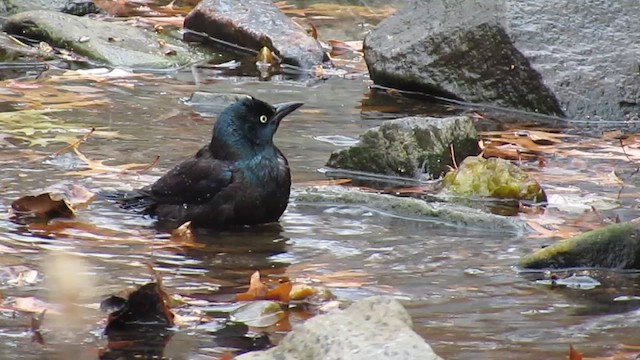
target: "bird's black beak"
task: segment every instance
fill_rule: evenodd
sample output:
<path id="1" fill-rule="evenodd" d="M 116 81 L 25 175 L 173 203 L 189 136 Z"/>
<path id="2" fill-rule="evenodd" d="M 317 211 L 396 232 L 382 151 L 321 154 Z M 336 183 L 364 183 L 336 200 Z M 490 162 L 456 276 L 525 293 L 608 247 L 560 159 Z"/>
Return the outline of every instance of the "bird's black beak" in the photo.
<path id="1" fill-rule="evenodd" d="M 287 102 L 285 103 L 275 104 L 274 106 L 275 110 L 275 114 L 273 115 L 272 120 L 277 124 L 286 116 L 304 104 L 301 102 Z"/>

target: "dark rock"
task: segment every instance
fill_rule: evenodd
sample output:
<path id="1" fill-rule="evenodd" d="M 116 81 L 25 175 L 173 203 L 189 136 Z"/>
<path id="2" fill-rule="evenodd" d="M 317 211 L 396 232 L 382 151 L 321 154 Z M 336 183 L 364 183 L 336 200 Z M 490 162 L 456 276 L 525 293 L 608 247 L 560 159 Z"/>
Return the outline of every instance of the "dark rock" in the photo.
<path id="1" fill-rule="evenodd" d="M 11 15 L 21 12 L 33 10 L 47 10 L 56 11 L 79 16 L 100 12 L 100 10 L 92 0 L 0 0 L 0 13 L 7 15 Z"/>
<path id="2" fill-rule="evenodd" d="M 442 175 L 452 163 L 450 145 L 453 145 L 457 162 L 461 162 L 465 157 L 479 154 L 477 134 L 471 119 L 465 116 L 445 118 L 410 117 L 387 121 L 380 126 L 369 130 L 360 136 L 359 142 L 351 147 L 333 152 L 327 164 L 328 167 L 415 178 L 421 176 L 436 178 Z"/>
<path id="3" fill-rule="evenodd" d="M 112 65 L 145 68 L 160 68 L 175 67 L 190 62 L 188 50 L 178 43 L 172 43 L 171 39 L 165 39 L 167 45 L 161 46 L 158 41 L 158 35 L 153 32 L 138 28 L 117 23 L 111 23 L 50 11 L 36 10 L 17 14 L 10 17 L 4 27 L 5 31 L 11 34 L 16 34 L 46 42 L 53 46 L 68 49 L 92 59 Z M 168 50 L 175 50 L 175 55 L 168 54 Z"/>
<path id="4" fill-rule="evenodd" d="M 418 91 L 446 97 L 548 114 L 562 115 L 562 111 L 553 93 L 545 86 L 539 73 L 534 70 L 527 59 L 513 44 L 501 23 L 500 15 L 504 14 L 503 2 L 478 0 L 413 0 L 404 9 L 382 22 L 366 37 L 364 45 L 365 57 L 372 80 L 377 84 L 405 90 Z"/>
<path id="5" fill-rule="evenodd" d="M 565 112 L 569 117 L 582 119 L 591 118 L 610 120 L 637 119 L 640 112 L 640 72 L 638 58 L 640 51 L 640 7 L 636 0 L 614 1 L 574 1 L 570 0 L 546 1 L 531 1 L 509 0 L 506 7 L 507 30 L 516 45 L 529 59 L 532 64 L 542 75 L 546 84 L 555 92 Z"/>
<path id="6" fill-rule="evenodd" d="M 274 53 L 282 58 L 283 62 L 307 68 L 323 62 L 325 54 L 319 42 L 311 37 L 298 25 L 285 15 L 269 0 L 203 0 L 187 16 L 184 23 L 185 28 L 198 32 L 205 33 L 211 37 L 258 51 L 263 47 L 271 49 Z"/>
<path id="7" fill-rule="evenodd" d="M 581 234 L 572 238 L 561 240 L 522 258 L 519 263 L 520 267 L 537 269 L 552 268 L 557 269 L 587 267 L 625 269 L 640 269 L 640 222 L 635 220 L 629 222 L 611 225 Z"/>

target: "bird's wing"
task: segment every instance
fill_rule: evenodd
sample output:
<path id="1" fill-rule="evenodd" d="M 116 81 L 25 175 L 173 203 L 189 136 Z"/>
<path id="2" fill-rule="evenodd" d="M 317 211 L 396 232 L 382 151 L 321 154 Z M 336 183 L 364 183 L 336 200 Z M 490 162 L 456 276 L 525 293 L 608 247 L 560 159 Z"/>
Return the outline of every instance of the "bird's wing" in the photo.
<path id="1" fill-rule="evenodd" d="M 206 202 L 216 195 L 223 189 L 231 184 L 233 180 L 233 170 L 228 162 L 223 161 L 213 158 L 206 148 L 202 148 L 195 156 L 185 160 L 167 173 L 150 186 L 144 189 L 145 194 L 158 204 L 197 204 Z"/>

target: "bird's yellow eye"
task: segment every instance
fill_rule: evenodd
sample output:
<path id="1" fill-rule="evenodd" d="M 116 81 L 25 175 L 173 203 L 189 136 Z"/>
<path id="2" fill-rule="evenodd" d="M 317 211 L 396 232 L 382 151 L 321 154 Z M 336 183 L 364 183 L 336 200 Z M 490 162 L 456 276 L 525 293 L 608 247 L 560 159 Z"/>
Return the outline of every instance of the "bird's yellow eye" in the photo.
<path id="1" fill-rule="evenodd" d="M 268 119 L 266 115 L 262 115 L 259 117 L 259 121 L 264 124 L 265 123 L 266 123 Z"/>

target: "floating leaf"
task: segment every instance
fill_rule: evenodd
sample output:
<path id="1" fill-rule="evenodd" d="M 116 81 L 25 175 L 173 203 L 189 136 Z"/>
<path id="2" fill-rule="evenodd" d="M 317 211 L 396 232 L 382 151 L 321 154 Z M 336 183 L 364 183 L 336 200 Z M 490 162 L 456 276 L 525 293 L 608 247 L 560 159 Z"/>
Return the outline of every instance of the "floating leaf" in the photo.
<path id="1" fill-rule="evenodd" d="M 287 281 L 279 284 L 273 289 L 269 290 L 267 286 L 260 280 L 260 273 L 257 271 L 252 274 L 250 281 L 250 286 L 246 293 L 236 294 L 236 301 L 242 301 L 265 300 L 263 299 L 274 300 L 284 302 L 289 302 L 289 296 L 292 286 L 291 282 Z"/>
<path id="2" fill-rule="evenodd" d="M 51 314 L 61 314 L 53 305 L 33 297 L 19 297 L 15 299 L 14 310 L 29 313 L 41 313 L 45 311 Z"/>
<path id="3" fill-rule="evenodd" d="M 28 215 L 38 217 L 50 218 L 61 217 L 69 217 L 73 216 L 78 208 L 84 207 L 88 204 L 95 198 L 95 194 L 80 185 L 72 184 L 68 186 L 58 184 L 49 188 L 49 191 L 35 196 L 26 196 L 15 200 L 12 204 L 12 208 L 15 213 L 20 216 Z"/>
<path id="4" fill-rule="evenodd" d="M 236 300 L 241 301 L 248 301 L 260 299 L 264 299 L 268 291 L 268 287 L 261 282 L 260 275 L 258 270 L 251 275 L 250 280 L 249 289 L 244 293 L 236 295 Z"/>
<path id="5" fill-rule="evenodd" d="M 240 322 L 252 327 L 268 327 L 273 325 L 286 316 L 279 303 L 271 301 L 261 300 L 259 301 L 251 302 L 244 305 L 232 312 L 230 317 L 233 321 Z"/>
<path id="6" fill-rule="evenodd" d="M 26 196 L 16 200 L 12 203 L 12 207 L 15 213 L 19 215 L 30 215 L 38 217 L 45 217 L 49 218 L 62 217 L 72 217 L 75 213 L 71 204 L 59 195 L 49 193 L 45 193 L 35 196 Z"/>
<path id="7" fill-rule="evenodd" d="M 583 360 L 583 354 L 576 351 L 572 345 L 570 343 L 569 354 L 569 360 Z"/>

